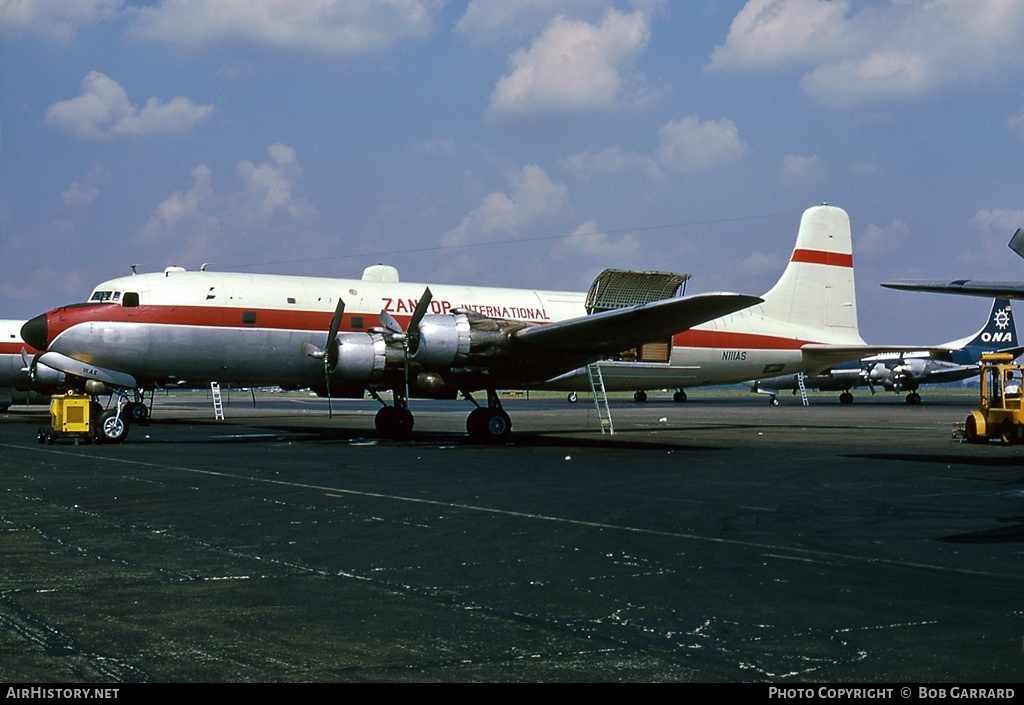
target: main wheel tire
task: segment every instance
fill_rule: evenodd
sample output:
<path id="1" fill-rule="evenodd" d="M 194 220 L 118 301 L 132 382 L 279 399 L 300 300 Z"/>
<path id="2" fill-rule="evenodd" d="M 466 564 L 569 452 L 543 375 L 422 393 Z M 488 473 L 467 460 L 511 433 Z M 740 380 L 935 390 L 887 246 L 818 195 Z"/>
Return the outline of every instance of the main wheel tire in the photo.
<path id="1" fill-rule="evenodd" d="M 673 398 L 674 402 L 678 403 L 687 402 L 687 393 L 683 390 L 678 390 L 674 393 Z"/>
<path id="2" fill-rule="evenodd" d="M 124 407 L 123 414 L 125 415 L 133 422 L 142 422 L 148 419 L 149 411 L 145 404 L 137 402 L 130 402 Z"/>
<path id="3" fill-rule="evenodd" d="M 102 442 L 109 443 L 120 443 L 124 441 L 129 429 L 129 424 L 127 419 L 123 414 L 119 415 L 116 409 L 109 409 L 101 414 L 97 422 L 98 437 Z"/>
<path id="4" fill-rule="evenodd" d="M 378 433 L 385 437 L 400 440 L 408 438 L 411 434 L 414 424 L 414 417 L 408 409 L 391 406 L 385 406 L 378 411 L 375 417 L 375 427 Z"/>
<path id="5" fill-rule="evenodd" d="M 648 398 L 646 391 L 640 390 L 634 393 L 634 401 L 639 403 L 646 402 Z"/>
<path id="6" fill-rule="evenodd" d="M 502 443 L 510 436 L 512 426 L 510 416 L 502 409 L 494 409 L 478 407 L 472 411 L 467 419 L 467 431 L 472 439 L 478 442 L 491 443 Z"/>

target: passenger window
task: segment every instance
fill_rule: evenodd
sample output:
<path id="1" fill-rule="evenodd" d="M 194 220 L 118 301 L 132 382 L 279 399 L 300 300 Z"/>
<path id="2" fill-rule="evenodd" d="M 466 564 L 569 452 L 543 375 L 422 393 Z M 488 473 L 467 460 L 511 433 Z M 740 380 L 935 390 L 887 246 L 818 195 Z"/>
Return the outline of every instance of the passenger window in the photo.
<path id="1" fill-rule="evenodd" d="M 252 311 L 242 311 L 242 321 L 243 325 L 256 325 L 257 316 L 256 312 Z"/>

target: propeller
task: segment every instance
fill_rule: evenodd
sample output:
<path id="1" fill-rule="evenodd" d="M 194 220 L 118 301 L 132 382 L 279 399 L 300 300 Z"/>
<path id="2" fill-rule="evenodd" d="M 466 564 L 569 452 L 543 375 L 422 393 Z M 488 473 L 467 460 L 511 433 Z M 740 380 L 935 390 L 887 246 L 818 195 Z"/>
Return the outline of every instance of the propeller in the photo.
<path id="1" fill-rule="evenodd" d="M 408 328 L 403 330 L 400 323 L 387 311 L 382 310 L 378 320 L 388 333 L 390 342 L 401 342 L 403 347 L 404 359 L 405 399 L 409 398 L 409 361 L 410 351 L 414 354 L 418 348 L 420 337 L 419 325 L 426 313 L 432 300 L 432 293 L 427 286 L 418 302 L 412 316 Z"/>
<path id="2" fill-rule="evenodd" d="M 330 372 L 337 362 L 338 354 L 338 345 L 337 338 L 345 308 L 344 300 L 339 298 L 329 329 L 325 347 L 321 348 L 311 343 L 306 342 L 302 344 L 301 351 L 305 356 L 324 360 L 324 369 L 326 390 L 328 402 L 329 418 L 333 418 L 330 387 Z"/>

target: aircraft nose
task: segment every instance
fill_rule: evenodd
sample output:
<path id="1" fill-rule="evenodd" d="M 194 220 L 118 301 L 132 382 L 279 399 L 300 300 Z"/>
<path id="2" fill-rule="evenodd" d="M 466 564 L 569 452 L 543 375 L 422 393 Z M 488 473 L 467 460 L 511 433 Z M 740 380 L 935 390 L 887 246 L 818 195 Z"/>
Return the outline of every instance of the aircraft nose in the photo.
<path id="1" fill-rule="evenodd" d="M 45 350 L 49 344 L 48 333 L 48 320 L 46 314 L 41 314 L 27 321 L 21 328 L 21 337 L 30 346 L 37 350 Z"/>

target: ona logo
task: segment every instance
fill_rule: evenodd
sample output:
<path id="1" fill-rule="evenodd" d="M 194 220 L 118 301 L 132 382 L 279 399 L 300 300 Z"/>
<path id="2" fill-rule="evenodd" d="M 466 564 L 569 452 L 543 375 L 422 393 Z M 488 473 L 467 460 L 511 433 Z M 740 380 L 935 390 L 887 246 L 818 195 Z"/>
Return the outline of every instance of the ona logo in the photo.
<path id="1" fill-rule="evenodd" d="M 985 332 L 981 335 L 982 342 L 1013 343 L 1013 334 L 1009 332 L 1002 333 L 998 332 L 993 333 Z"/>
<path id="2" fill-rule="evenodd" d="M 1008 309 L 1004 308 L 996 311 L 993 317 L 993 322 L 999 329 L 1006 329 L 1010 323 L 1010 313 Z"/>

